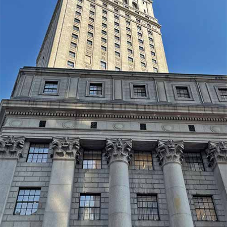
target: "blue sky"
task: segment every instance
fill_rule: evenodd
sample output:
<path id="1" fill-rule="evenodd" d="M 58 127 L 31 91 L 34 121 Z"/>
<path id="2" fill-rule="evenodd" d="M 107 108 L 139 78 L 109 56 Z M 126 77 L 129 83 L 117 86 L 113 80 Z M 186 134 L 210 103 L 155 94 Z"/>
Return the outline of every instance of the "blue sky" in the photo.
<path id="1" fill-rule="evenodd" d="M 227 0 L 153 0 L 155 15 L 162 27 L 163 40 L 170 72 L 175 73 L 208 74 L 213 74 L 218 75 L 223 74 L 227 75 Z M 35 62 L 51 17 L 57 0 L 0 0 L 0 99 L 5 98 L 9 98 L 19 69 L 24 66 L 35 66 Z"/>

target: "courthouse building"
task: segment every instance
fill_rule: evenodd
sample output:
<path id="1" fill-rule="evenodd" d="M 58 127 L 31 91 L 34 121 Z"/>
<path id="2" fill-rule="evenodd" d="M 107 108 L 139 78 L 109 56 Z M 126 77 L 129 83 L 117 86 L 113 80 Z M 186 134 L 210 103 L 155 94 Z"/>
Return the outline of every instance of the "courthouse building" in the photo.
<path id="1" fill-rule="evenodd" d="M 159 23 L 153 14 L 152 0 L 58 0 L 55 10 L 38 57 L 36 67 L 25 67 L 20 69 L 10 99 L 2 100 L 0 110 L 0 227 L 7 227 L 212 227 L 227 227 L 227 77 L 218 75 L 194 75 L 169 73 L 166 61 Z"/>

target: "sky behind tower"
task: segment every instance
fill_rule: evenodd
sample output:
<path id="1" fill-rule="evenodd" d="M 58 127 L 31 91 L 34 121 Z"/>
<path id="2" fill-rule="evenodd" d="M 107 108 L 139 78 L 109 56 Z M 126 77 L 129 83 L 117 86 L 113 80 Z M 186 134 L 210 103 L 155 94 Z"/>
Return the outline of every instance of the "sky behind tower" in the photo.
<path id="1" fill-rule="evenodd" d="M 154 4 L 154 11 L 155 15 L 162 27 L 163 40 L 170 73 L 178 73 L 227 75 L 227 0 L 192 0 L 188 1 L 182 0 L 153 0 Z M 0 0 L 0 99 L 5 98 L 9 98 L 19 70 L 22 66 L 35 66 L 36 59 L 57 1 L 58 0 L 41 0 L 37 1 L 25 0 Z"/>

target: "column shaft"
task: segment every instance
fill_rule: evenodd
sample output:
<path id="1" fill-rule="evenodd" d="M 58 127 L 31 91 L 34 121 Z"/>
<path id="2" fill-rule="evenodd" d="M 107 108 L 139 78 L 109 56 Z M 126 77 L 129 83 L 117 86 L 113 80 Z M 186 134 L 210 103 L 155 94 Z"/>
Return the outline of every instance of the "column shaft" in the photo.
<path id="1" fill-rule="evenodd" d="M 122 161 L 117 162 L 117 161 L 110 163 L 109 194 L 109 227 L 130 227 L 132 226 L 131 221 L 131 213 L 130 198 L 129 177 L 128 168 L 128 164 Z"/>

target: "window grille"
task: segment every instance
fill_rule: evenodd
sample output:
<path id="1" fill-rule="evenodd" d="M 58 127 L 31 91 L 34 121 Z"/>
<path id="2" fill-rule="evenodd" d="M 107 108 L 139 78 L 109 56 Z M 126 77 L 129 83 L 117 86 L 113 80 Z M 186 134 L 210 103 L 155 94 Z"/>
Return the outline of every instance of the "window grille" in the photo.
<path id="1" fill-rule="evenodd" d="M 97 122 L 91 122 L 91 128 L 96 129 L 97 127 Z"/>
<path id="2" fill-rule="evenodd" d="M 134 161 L 135 169 L 142 170 L 142 169 L 151 170 L 153 169 L 152 156 L 153 155 L 149 152 L 144 152 L 140 151 L 140 152 L 135 151 L 134 154 Z"/>
<path id="3" fill-rule="evenodd" d="M 102 152 L 98 150 L 85 150 L 83 154 L 83 169 L 101 169 L 102 165 Z"/>
<path id="4" fill-rule="evenodd" d="M 100 195 L 94 194 L 81 194 L 80 197 L 79 215 L 79 220 L 99 220 L 100 218 L 101 197 Z"/>
<path id="5" fill-rule="evenodd" d="M 102 95 L 102 84 L 100 83 L 90 83 L 89 94 L 91 95 L 95 95 L 99 96 Z"/>
<path id="6" fill-rule="evenodd" d="M 183 169 L 183 170 L 200 171 L 204 171 L 205 169 L 204 170 L 203 160 L 201 155 L 202 154 L 198 152 L 196 153 L 192 153 L 186 152 L 188 153 L 184 153 L 184 157 L 183 166 L 182 165 Z"/>
<path id="7" fill-rule="evenodd" d="M 177 86 L 176 88 L 177 94 L 178 97 L 185 98 L 190 98 L 190 96 L 189 92 L 188 87 L 181 87 Z"/>
<path id="8" fill-rule="evenodd" d="M 195 126 L 193 125 L 188 125 L 189 131 L 191 132 L 195 132 Z"/>
<path id="9" fill-rule="evenodd" d="M 35 189 L 33 188 L 29 189 L 29 188 L 27 189 L 20 189 L 19 192 L 16 203 L 16 205 L 14 213 L 16 215 L 31 215 L 37 212 L 38 208 L 39 201 L 40 197 L 41 189 L 39 188 Z"/>
<path id="10" fill-rule="evenodd" d="M 133 92 L 135 97 L 146 97 L 146 89 L 145 85 L 133 85 Z"/>
<path id="11" fill-rule="evenodd" d="M 46 81 L 44 87 L 43 93 L 48 94 L 50 94 L 57 93 L 58 87 L 58 81 Z"/>
<path id="12" fill-rule="evenodd" d="M 157 196 L 155 195 L 143 195 L 139 194 L 138 196 L 137 194 L 137 198 L 138 214 L 138 220 L 159 220 L 159 216 L 158 205 Z"/>
<path id="13" fill-rule="evenodd" d="M 215 209 L 213 201 L 212 196 L 193 196 L 193 200 L 195 208 L 197 219 L 199 221 L 217 221 L 217 216 L 215 210 Z"/>
<path id="14" fill-rule="evenodd" d="M 49 144 L 36 144 L 32 143 L 30 146 L 28 154 L 27 162 L 34 163 L 46 163 L 48 158 L 49 146 Z"/>
<path id="15" fill-rule="evenodd" d="M 218 88 L 219 93 L 222 100 L 227 100 L 227 88 Z"/>
<path id="16" fill-rule="evenodd" d="M 140 130 L 146 130 L 147 128 L 146 129 L 146 124 L 140 124 Z"/>
<path id="17" fill-rule="evenodd" d="M 46 121 L 40 121 L 39 123 L 39 127 L 43 128 L 46 127 Z"/>

